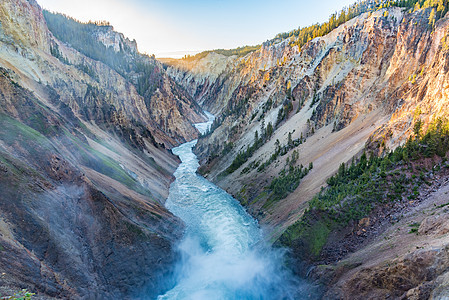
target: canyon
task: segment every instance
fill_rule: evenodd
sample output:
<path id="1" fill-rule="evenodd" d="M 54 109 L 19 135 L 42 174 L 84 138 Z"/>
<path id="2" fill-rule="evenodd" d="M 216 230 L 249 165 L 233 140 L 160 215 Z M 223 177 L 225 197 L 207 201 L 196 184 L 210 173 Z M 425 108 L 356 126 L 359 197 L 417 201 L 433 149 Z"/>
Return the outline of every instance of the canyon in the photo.
<path id="1" fill-rule="evenodd" d="M 434 7 L 402 7 L 364 0 L 367 9 L 321 35 L 312 36 L 303 44 L 297 42 L 294 34 L 280 35 L 246 51 L 209 51 L 180 59 L 159 59 L 139 53 L 136 41 L 131 41 L 107 23 L 81 23 L 69 17 L 42 10 L 35 0 L 4 0 L 0 8 L 0 295 L 9 295 L 24 288 L 35 293 L 38 299 L 83 298 L 143 299 L 176 292 L 176 264 L 183 258 L 178 248 L 190 227 L 166 208 L 182 206 L 168 190 L 178 188 L 174 175 L 182 160 L 175 154 L 186 155 L 177 146 L 198 139 L 193 150 L 199 161 L 198 173 L 237 199 L 246 211 L 236 208 L 246 221 L 255 218 L 245 230 L 264 230 L 263 242 L 287 252 L 285 264 L 297 275 L 322 290 L 322 299 L 445 299 L 449 294 L 448 159 L 447 152 L 409 159 L 413 149 L 428 153 L 429 132 L 447 132 L 449 77 L 449 16 L 443 13 L 434 23 L 430 22 Z M 369 210 L 362 206 L 359 194 L 342 197 L 332 206 L 319 202 L 336 188 L 350 187 L 354 181 L 343 182 L 353 172 L 367 180 L 359 189 L 387 191 L 369 199 Z M 206 110 L 216 116 L 209 130 L 200 133 L 194 124 L 207 121 Z M 188 172 L 197 181 L 196 168 Z M 353 214 L 342 222 L 345 213 Z"/>
<path id="2" fill-rule="evenodd" d="M 374 212 L 335 230 L 328 229 L 322 215 L 314 216 L 308 202 L 327 186 L 327 180 L 337 172 L 342 163 L 349 166 L 354 158 L 357 162 L 363 153 L 384 156 L 414 136 L 414 126 L 418 121 L 425 131 L 434 121 L 447 116 L 447 38 L 449 22 L 447 16 L 438 20 L 434 27 L 428 24 L 432 9 L 414 9 L 392 7 L 374 9 L 349 20 L 324 36 L 311 39 L 303 47 L 292 46 L 293 37 L 264 42 L 258 50 L 244 56 L 227 56 L 212 52 L 178 61 L 168 60 L 168 73 L 192 95 L 200 105 L 217 115 L 218 121 L 213 131 L 200 138 L 195 150 L 200 160 L 200 173 L 238 199 L 260 223 L 273 243 L 291 248 L 296 272 L 328 286 L 324 298 L 337 299 L 379 298 L 438 299 L 447 295 L 447 264 L 443 263 L 438 272 L 427 275 L 413 274 L 418 269 L 427 272 L 445 257 L 447 242 L 444 234 L 423 233 L 421 226 L 441 227 L 434 215 L 446 216 L 445 205 L 437 200 L 446 186 L 444 173 L 430 172 L 432 189 L 423 189 L 416 201 L 402 200 L 406 203 L 382 213 Z M 300 164 L 302 180 L 280 199 L 274 197 L 276 186 L 272 184 L 288 177 Z M 419 225 L 418 238 L 408 232 L 413 223 Z M 312 233 L 298 237 L 298 226 Z M 422 260 L 427 262 L 423 265 L 412 267 Z M 304 227 L 301 220 L 310 223 Z M 423 216 L 418 216 L 418 211 L 423 211 Z"/>
<path id="3" fill-rule="evenodd" d="M 0 170 L 0 253 L 0 293 L 8 295 L 25 288 L 45 298 L 135 298 L 144 295 L 154 297 L 172 286 L 169 279 L 177 255 L 173 248 L 183 233 L 183 223 L 163 206 L 179 160 L 168 148 L 196 137 L 198 133 L 192 124 L 206 119 L 201 109 L 184 93 L 179 89 L 165 73 L 162 65 L 151 57 L 140 57 L 140 62 L 152 70 L 150 79 L 155 85 L 153 89 L 139 93 L 132 78 L 140 79 L 139 74 L 121 75 L 107 64 L 89 57 L 57 39 L 49 30 L 41 8 L 36 1 L 8 0 L 0 3 Z M 97 26 L 96 33 L 90 36 L 91 42 L 99 47 L 103 45 L 115 51 L 126 45 L 128 53 L 117 52 L 123 57 L 138 57 L 136 45 L 108 27 Z"/>

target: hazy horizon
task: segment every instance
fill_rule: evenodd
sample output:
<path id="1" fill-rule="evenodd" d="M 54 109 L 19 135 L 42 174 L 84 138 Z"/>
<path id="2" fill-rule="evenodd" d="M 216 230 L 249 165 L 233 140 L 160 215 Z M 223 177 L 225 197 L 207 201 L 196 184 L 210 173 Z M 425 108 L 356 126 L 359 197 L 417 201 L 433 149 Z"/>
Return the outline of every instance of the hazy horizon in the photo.
<path id="1" fill-rule="evenodd" d="M 172 51 L 160 53 L 157 53 L 155 54 L 156 58 L 181 58 L 185 56 L 186 55 L 195 55 L 203 51 L 212 50 L 216 50 L 214 49 L 205 49 L 203 50 L 191 51 L 187 50 L 183 51 L 184 50 L 176 51 Z"/>
<path id="2" fill-rule="evenodd" d="M 341 0 L 310 3 L 310 1 L 280 0 L 275 3 L 267 0 L 256 1 L 250 0 L 239 2 L 235 0 L 224 1 L 220 0 L 211 1 L 195 0 L 187 2 L 179 0 L 131 0 L 127 1 L 117 0 L 79 0 L 75 7 L 72 1 L 64 0 L 37 0 L 42 7 L 53 12 L 63 13 L 83 22 L 104 20 L 109 21 L 116 31 L 123 33 L 127 38 L 136 39 L 140 53 L 156 54 L 156 57 L 180 58 L 187 54 L 193 55 L 202 51 L 217 49 L 230 49 L 248 45 L 256 45 L 274 37 L 278 33 L 287 32 L 294 29 L 326 21 L 331 14 L 355 2 L 355 0 Z"/>

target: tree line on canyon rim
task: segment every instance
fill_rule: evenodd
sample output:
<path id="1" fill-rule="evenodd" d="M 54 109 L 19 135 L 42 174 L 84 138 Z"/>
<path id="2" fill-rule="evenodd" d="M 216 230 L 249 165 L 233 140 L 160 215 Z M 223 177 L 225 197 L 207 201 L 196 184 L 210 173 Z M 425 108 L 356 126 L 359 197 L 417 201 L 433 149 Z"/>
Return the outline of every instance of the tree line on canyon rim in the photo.
<path id="1" fill-rule="evenodd" d="M 116 52 L 112 47 L 108 47 L 99 41 L 93 38 L 95 32 L 108 30 L 113 27 L 106 21 L 98 22 L 91 22 L 83 23 L 71 17 L 58 13 L 54 13 L 44 10 L 43 13 L 49 29 L 57 39 L 68 44 L 72 47 L 88 57 L 98 61 L 101 61 L 127 79 L 134 81 L 133 76 L 137 74 L 137 82 L 134 82 L 138 93 L 143 97 L 147 97 L 151 95 L 157 87 L 156 83 L 149 80 L 152 76 L 155 69 L 155 55 L 149 56 L 134 51 L 126 44 L 120 46 L 120 51 Z M 55 43 L 50 46 L 51 54 L 64 63 L 70 65 L 71 63 L 60 51 L 58 44 Z M 79 69 L 95 79 L 97 75 L 85 64 L 76 65 Z"/>
<path id="2" fill-rule="evenodd" d="M 448 0 L 406 0 L 390 1 L 366 0 L 360 1 L 343 9 L 339 13 L 335 12 L 329 17 L 328 21 L 321 24 L 315 24 L 302 28 L 300 27 L 292 31 L 278 34 L 272 39 L 267 41 L 265 44 L 272 45 L 286 39 L 290 39 L 289 46 L 298 46 L 300 50 L 306 43 L 315 38 L 324 36 L 339 26 L 352 19 L 364 13 L 371 12 L 384 8 L 395 7 L 409 8 L 411 12 L 424 8 L 433 8 L 429 16 L 429 26 L 434 26 L 436 21 L 448 12 Z M 227 56 L 244 56 L 259 49 L 262 45 L 246 46 L 231 49 L 220 49 L 209 51 L 205 51 L 192 56 L 188 54 L 181 59 L 188 61 L 192 61 L 199 60 L 205 57 L 210 53 L 213 52 Z"/>

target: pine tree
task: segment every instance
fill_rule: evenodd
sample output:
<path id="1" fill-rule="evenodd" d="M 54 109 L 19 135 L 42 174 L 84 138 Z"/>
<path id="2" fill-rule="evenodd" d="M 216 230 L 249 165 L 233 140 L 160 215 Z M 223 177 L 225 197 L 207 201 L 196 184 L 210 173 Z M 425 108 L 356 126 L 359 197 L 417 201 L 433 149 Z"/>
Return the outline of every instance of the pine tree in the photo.
<path id="1" fill-rule="evenodd" d="M 268 138 L 272 136 L 271 135 L 273 134 L 273 127 L 271 122 L 269 122 L 266 128 L 266 135 Z"/>
<path id="2" fill-rule="evenodd" d="M 445 8 L 444 1 L 443 0 L 439 0 L 438 2 L 437 11 L 440 17 L 444 16 L 443 15 L 444 10 L 445 12 Z"/>
<path id="3" fill-rule="evenodd" d="M 310 162 L 309 165 L 309 170 L 312 170 L 313 168 L 313 162 Z"/>
<path id="4" fill-rule="evenodd" d="M 435 21 L 436 17 L 435 13 L 435 9 L 433 8 L 429 16 L 429 22 L 428 24 L 433 28 L 435 25 Z"/>
<path id="5" fill-rule="evenodd" d="M 419 139 L 421 135 L 421 132 L 423 121 L 419 119 L 419 121 L 418 119 L 414 125 L 413 131 L 415 135 L 416 139 Z"/>
<path id="6" fill-rule="evenodd" d="M 416 11 L 420 9 L 421 9 L 419 2 L 418 2 L 415 4 L 414 11 Z"/>

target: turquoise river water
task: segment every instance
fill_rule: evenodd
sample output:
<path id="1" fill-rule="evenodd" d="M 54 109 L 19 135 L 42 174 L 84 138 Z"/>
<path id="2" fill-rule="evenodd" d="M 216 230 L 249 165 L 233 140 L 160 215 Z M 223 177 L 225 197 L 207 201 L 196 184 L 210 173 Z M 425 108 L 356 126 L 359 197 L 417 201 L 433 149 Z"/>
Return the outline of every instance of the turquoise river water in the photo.
<path id="1" fill-rule="evenodd" d="M 182 258 L 178 264 L 174 275 L 175 287 L 165 294 L 158 297 L 159 300 L 174 299 L 299 299 L 309 297 L 302 297 L 300 290 L 305 290 L 305 285 L 291 275 L 283 266 L 282 251 L 278 249 L 273 249 L 264 241 L 262 232 L 257 223 L 242 207 L 238 201 L 224 191 L 195 172 L 199 166 L 196 156 L 192 150 L 197 140 L 183 144 L 172 151 L 180 157 L 182 162 L 175 173 L 176 180 L 172 183 L 166 205 L 171 212 L 182 219 L 186 225 L 185 237 L 178 247 Z M 195 125 L 201 132 L 205 132 L 213 120 L 213 116 L 209 114 L 209 122 Z"/>

